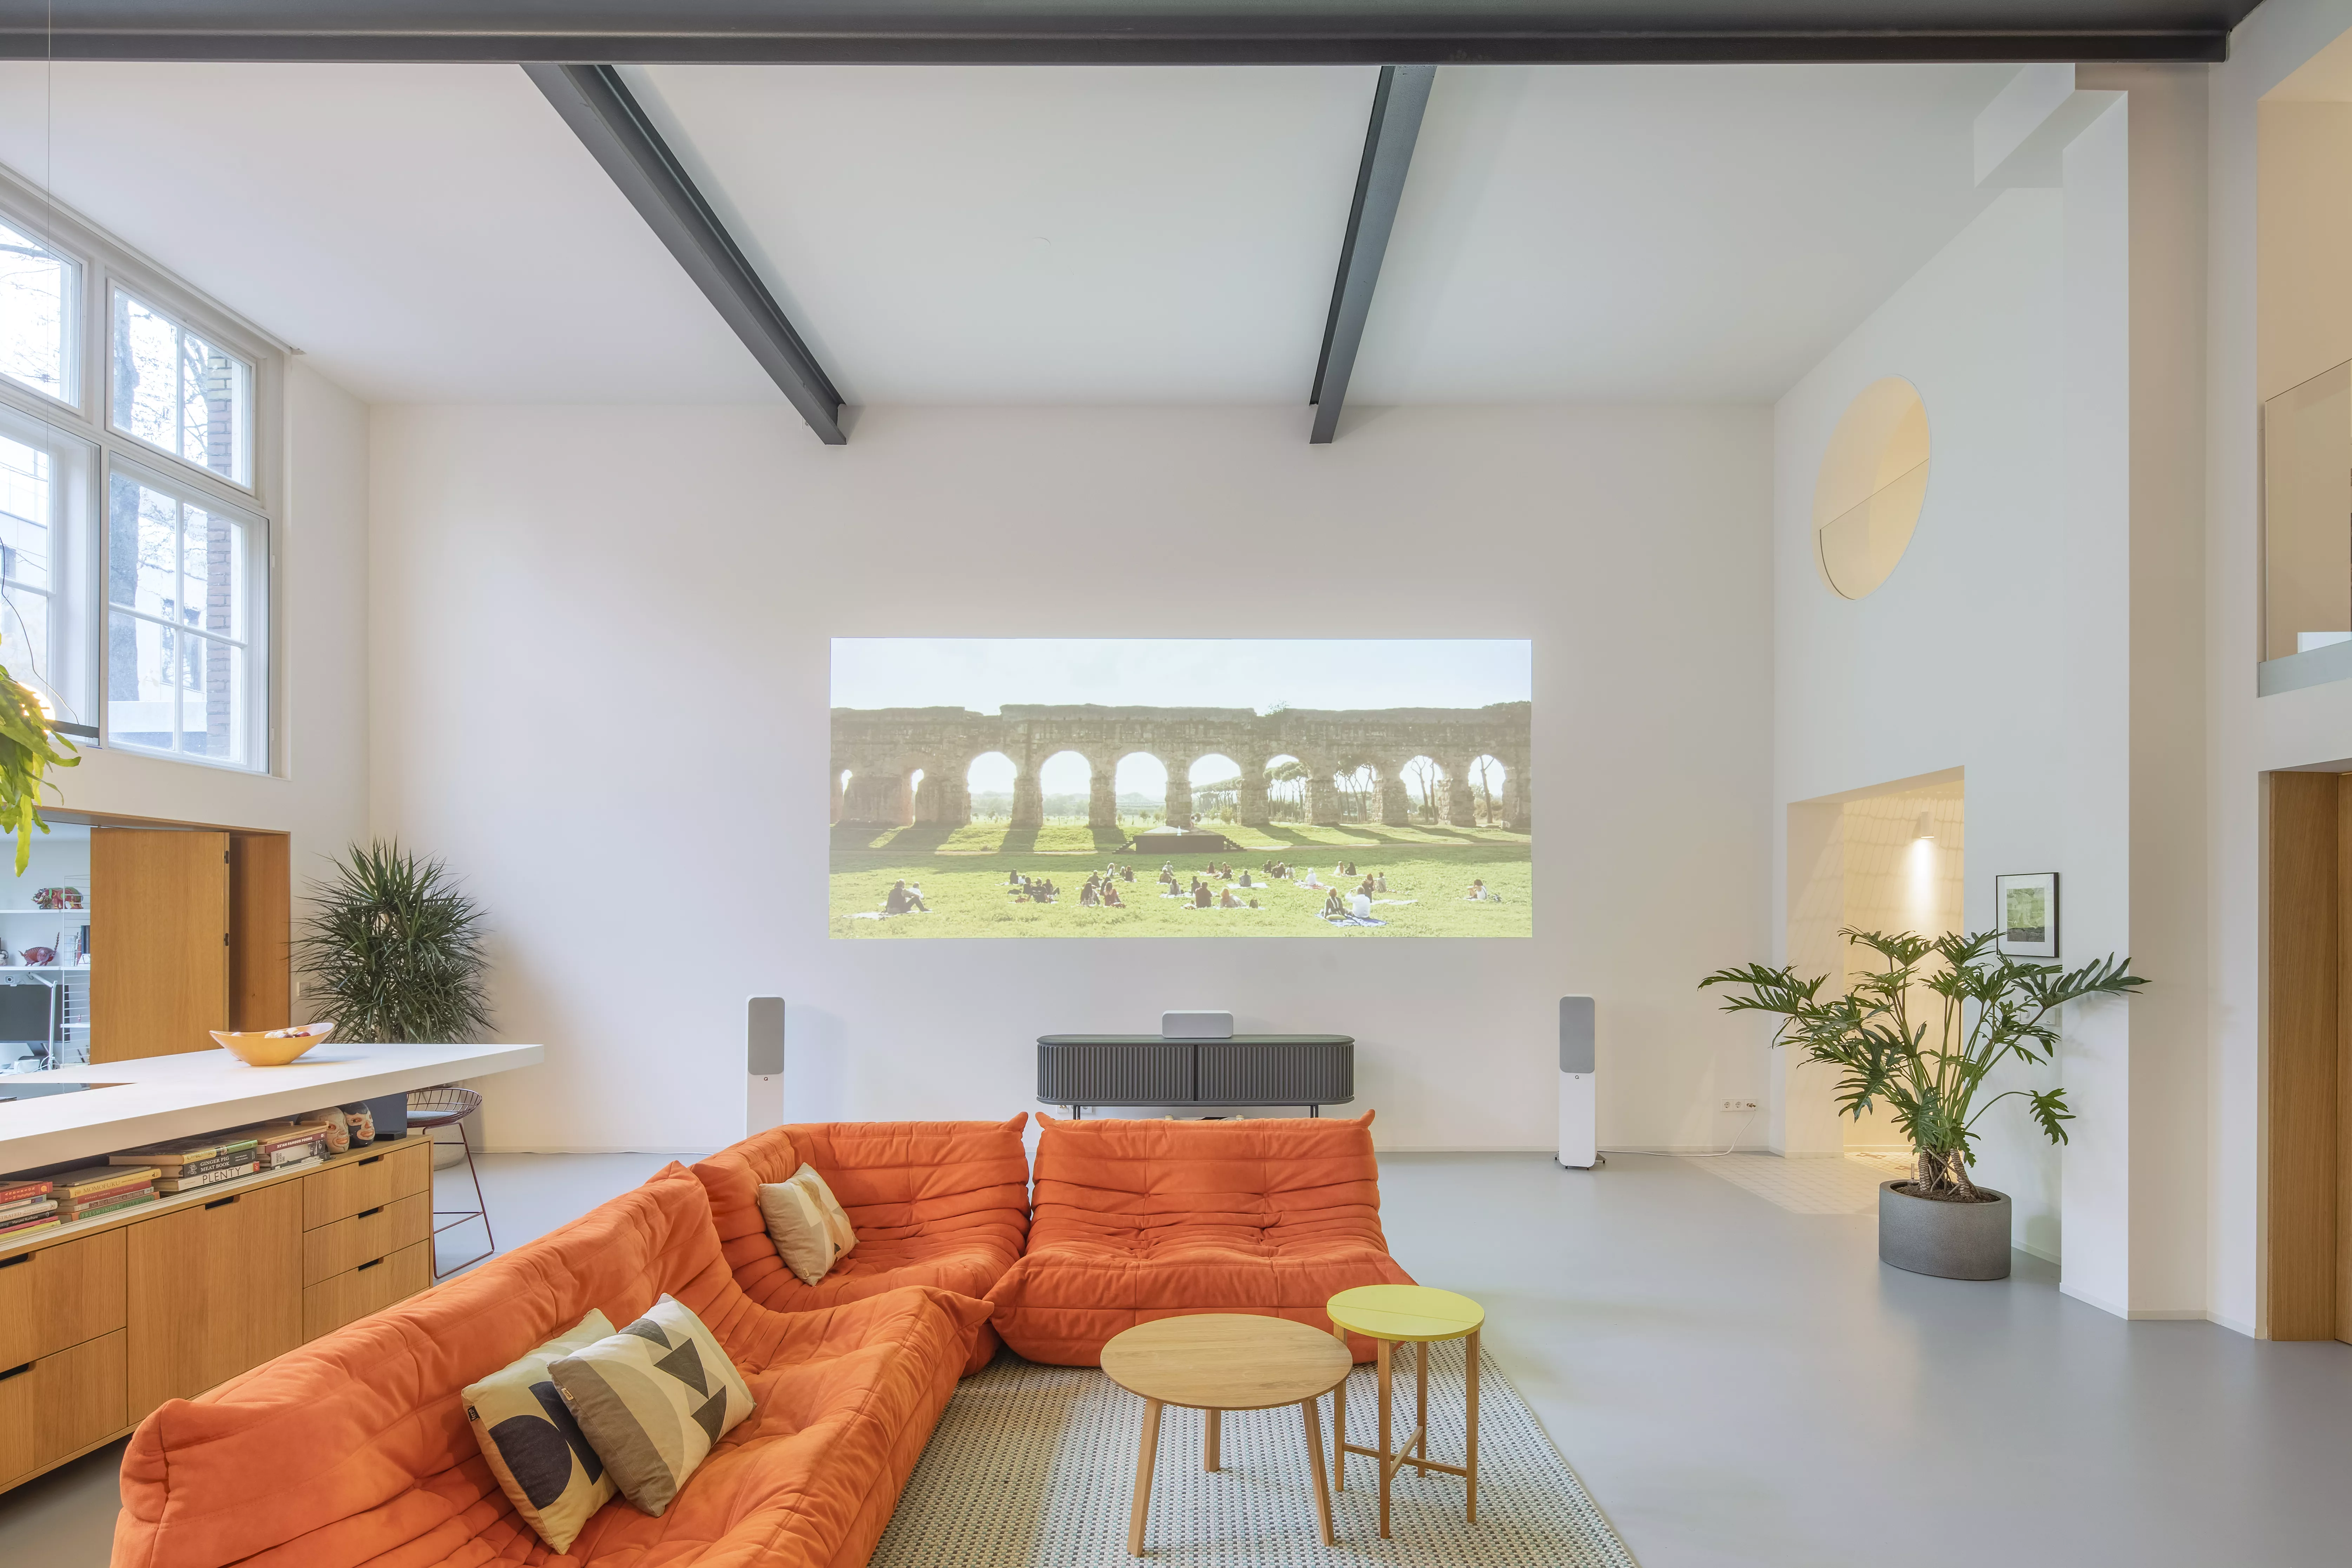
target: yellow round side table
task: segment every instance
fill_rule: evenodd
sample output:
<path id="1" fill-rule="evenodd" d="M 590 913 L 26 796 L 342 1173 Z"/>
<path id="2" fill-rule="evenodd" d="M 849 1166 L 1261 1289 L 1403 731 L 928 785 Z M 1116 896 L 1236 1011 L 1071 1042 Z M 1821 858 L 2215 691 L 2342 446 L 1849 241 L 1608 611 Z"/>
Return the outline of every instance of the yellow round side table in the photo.
<path id="1" fill-rule="evenodd" d="M 1376 1341 L 1379 1427 L 1379 1447 L 1366 1447 L 1347 1442 L 1345 1382 L 1335 1391 L 1333 1489 L 1344 1489 L 1345 1457 L 1352 1453 L 1379 1460 L 1380 1534 L 1389 1537 L 1391 1479 L 1408 1463 L 1424 1475 L 1433 1470 L 1464 1477 L 1467 1486 L 1467 1521 L 1476 1523 L 1479 1346 L 1485 1310 L 1477 1302 L 1458 1293 L 1418 1286 L 1375 1285 L 1349 1289 L 1330 1298 L 1326 1309 L 1339 1340 L 1353 1332 Z M 1428 1347 L 1431 1342 L 1466 1339 L 1466 1458 L 1464 1466 L 1445 1464 L 1427 1458 Z M 1415 1432 L 1402 1447 L 1391 1447 L 1393 1344 L 1417 1344 Z"/>

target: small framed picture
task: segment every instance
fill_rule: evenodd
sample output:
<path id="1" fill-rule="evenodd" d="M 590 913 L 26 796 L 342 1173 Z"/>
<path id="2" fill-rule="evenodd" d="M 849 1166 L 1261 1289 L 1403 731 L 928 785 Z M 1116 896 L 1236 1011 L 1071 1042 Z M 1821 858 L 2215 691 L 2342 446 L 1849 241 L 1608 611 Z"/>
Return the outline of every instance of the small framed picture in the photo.
<path id="1" fill-rule="evenodd" d="M 1997 951 L 2005 956 L 2053 960 L 2059 955 L 2059 873 L 1997 874 L 1996 900 Z"/>

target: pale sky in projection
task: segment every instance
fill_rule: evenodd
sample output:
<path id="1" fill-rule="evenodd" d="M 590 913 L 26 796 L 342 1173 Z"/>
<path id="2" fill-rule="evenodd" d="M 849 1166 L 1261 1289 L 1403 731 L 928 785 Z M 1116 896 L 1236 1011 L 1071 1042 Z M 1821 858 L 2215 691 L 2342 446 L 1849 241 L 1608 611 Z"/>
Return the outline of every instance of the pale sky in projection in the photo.
<path id="1" fill-rule="evenodd" d="M 1477 706 L 1531 699 L 1531 644 L 1515 639 L 1213 639 L 836 638 L 832 641 L 831 705 L 858 709 L 945 706 L 993 714 L 1003 703 L 1246 708 L 1264 713 L 1277 704 L 1304 709 Z"/>

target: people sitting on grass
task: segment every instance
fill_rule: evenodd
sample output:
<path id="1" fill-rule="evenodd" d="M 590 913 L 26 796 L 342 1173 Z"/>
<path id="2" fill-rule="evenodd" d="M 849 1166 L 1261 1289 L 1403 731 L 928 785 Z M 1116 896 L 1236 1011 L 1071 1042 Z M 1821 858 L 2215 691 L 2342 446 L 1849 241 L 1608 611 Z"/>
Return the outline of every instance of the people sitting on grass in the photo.
<path id="1" fill-rule="evenodd" d="M 1351 899 L 1349 912 L 1360 921 L 1369 921 L 1371 917 L 1371 900 L 1368 890 L 1360 889 Z"/>
<path id="2" fill-rule="evenodd" d="M 911 890 L 904 879 L 896 881 L 887 895 L 881 911 L 885 916 L 894 916 L 912 912 L 929 912 L 921 899 L 919 889 Z"/>
<path id="3" fill-rule="evenodd" d="M 1213 892 L 1205 880 L 1196 882 L 1193 891 L 1193 908 L 1207 909 L 1213 906 Z"/>
<path id="4" fill-rule="evenodd" d="M 1342 916 L 1347 912 L 1339 893 L 1336 888 L 1331 888 L 1328 892 L 1321 912 L 1323 918 L 1328 919 Z"/>
<path id="5" fill-rule="evenodd" d="M 1101 890 L 1101 903 L 1103 908 L 1123 908 L 1127 907 L 1115 884 L 1106 884 Z"/>
<path id="6" fill-rule="evenodd" d="M 1502 901 L 1499 894 L 1486 888 L 1482 879 L 1475 879 L 1466 896 L 1467 901 Z"/>
<path id="7" fill-rule="evenodd" d="M 1079 901 L 1082 907 L 1090 908 L 1097 907 L 1099 900 L 1099 892 L 1102 885 L 1097 877 L 1090 874 L 1080 889 Z"/>
<path id="8" fill-rule="evenodd" d="M 1243 900 L 1234 888 L 1229 887 L 1223 890 L 1219 902 L 1219 907 L 1229 909 L 1244 908 Z"/>
<path id="9" fill-rule="evenodd" d="M 1385 894 L 1390 891 L 1383 873 L 1375 873 L 1373 877 L 1373 890 L 1379 894 Z"/>
<path id="10" fill-rule="evenodd" d="M 1131 885 L 1135 880 L 1134 872 L 1132 867 L 1123 865 L 1118 868 L 1120 879 Z"/>
<path id="11" fill-rule="evenodd" d="M 1248 888 L 1253 886 L 1250 871 L 1244 867 L 1238 876 L 1238 885 L 1243 888 Z"/>
<path id="12" fill-rule="evenodd" d="M 1306 889 L 1318 889 L 1328 886 L 1319 880 L 1314 868 L 1309 867 L 1302 877 L 1297 879 L 1296 885 Z"/>

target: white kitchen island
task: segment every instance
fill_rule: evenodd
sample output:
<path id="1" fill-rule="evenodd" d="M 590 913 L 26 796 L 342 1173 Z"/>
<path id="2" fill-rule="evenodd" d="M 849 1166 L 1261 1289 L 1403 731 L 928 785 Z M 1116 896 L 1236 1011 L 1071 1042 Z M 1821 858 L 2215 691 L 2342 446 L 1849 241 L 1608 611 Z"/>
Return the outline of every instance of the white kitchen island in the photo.
<path id="1" fill-rule="evenodd" d="M 542 1061 L 544 1049 L 537 1044 L 328 1044 L 283 1067 L 251 1068 L 223 1048 L 0 1077 L 0 1173 L 23 1172 L 261 1121 L 294 1116 L 362 1100 L 484 1076 Z"/>

